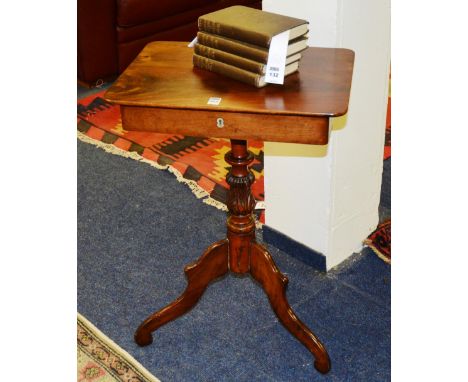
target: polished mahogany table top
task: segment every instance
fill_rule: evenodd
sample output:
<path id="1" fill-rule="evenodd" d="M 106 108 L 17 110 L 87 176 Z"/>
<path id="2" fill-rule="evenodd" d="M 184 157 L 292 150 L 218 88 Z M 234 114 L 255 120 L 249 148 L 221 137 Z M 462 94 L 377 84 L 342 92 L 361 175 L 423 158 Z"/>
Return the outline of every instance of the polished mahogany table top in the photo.
<path id="1" fill-rule="evenodd" d="M 354 52 L 348 49 L 332 48 L 307 48 L 303 53 L 298 72 L 286 77 L 283 85 L 269 85 L 260 89 L 205 70 L 193 67 L 192 61 L 193 49 L 188 47 L 186 42 L 154 42 L 148 44 L 106 93 L 105 98 L 109 101 L 121 105 L 123 120 L 127 130 L 131 130 L 178 133 L 187 135 L 300 143 L 323 144 L 328 143 L 328 118 L 346 114 L 348 105 L 354 61 Z M 213 97 L 221 99 L 218 105 L 212 105 L 207 102 Z M 218 118 L 223 119 L 223 127 L 219 126 Z M 179 121 L 175 126 L 171 120 Z"/>

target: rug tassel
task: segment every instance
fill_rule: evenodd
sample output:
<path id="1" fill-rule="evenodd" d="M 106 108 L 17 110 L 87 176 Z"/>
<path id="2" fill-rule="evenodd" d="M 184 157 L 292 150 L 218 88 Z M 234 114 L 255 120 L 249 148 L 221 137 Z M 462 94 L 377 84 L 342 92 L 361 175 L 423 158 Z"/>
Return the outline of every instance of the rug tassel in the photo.
<path id="1" fill-rule="evenodd" d="M 130 152 L 119 148 L 111 144 L 105 143 L 91 138 L 77 130 L 77 138 L 86 143 L 91 144 L 102 149 L 107 152 L 112 154 L 140 161 L 148 164 L 154 167 L 159 169 L 164 170 L 168 169 L 168 165 L 163 166 L 153 161 L 147 159 L 135 152 Z"/>
<path id="2" fill-rule="evenodd" d="M 228 211 L 227 206 L 224 204 L 210 197 L 208 192 L 199 186 L 195 181 L 184 178 L 180 171 L 169 165 L 164 166 L 143 157 L 139 154 L 135 152 L 130 152 L 119 148 L 113 145 L 99 141 L 89 137 L 85 134 L 77 130 L 77 138 L 86 143 L 91 144 L 111 154 L 133 159 L 150 165 L 151 166 L 161 170 L 167 170 L 175 176 L 178 182 L 188 185 L 194 195 L 199 199 L 204 198 L 203 202 L 216 208 L 223 211 Z M 262 230 L 263 224 L 256 219 L 256 227 Z"/>
<path id="3" fill-rule="evenodd" d="M 228 211 L 227 207 L 225 204 L 218 201 L 210 197 L 207 198 L 203 200 L 203 202 L 209 205 L 213 206 L 218 209 L 224 211 Z"/>
<path id="4" fill-rule="evenodd" d="M 143 157 L 139 154 L 135 152 L 130 152 L 119 148 L 111 144 L 105 143 L 94 139 L 89 137 L 81 132 L 77 131 L 78 139 L 86 143 L 88 143 L 100 148 L 109 153 L 120 156 L 133 159 L 141 162 L 149 164 L 151 166 L 161 170 L 166 170 L 172 173 L 180 183 L 184 183 L 188 185 L 194 195 L 199 199 L 204 197 L 209 196 L 209 193 L 198 185 L 195 181 L 186 179 L 183 176 L 178 170 L 174 168 L 169 165 L 161 165 L 156 162 L 150 160 Z"/>
<path id="5" fill-rule="evenodd" d="M 364 243 L 364 245 L 368 247 L 382 260 L 386 263 L 389 264 L 391 264 L 391 260 L 387 257 L 374 246 L 371 241 L 365 240 Z"/>
<path id="6" fill-rule="evenodd" d="M 205 197 L 209 195 L 209 193 L 198 185 L 195 181 L 184 178 L 180 171 L 169 165 L 168 164 L 167 170 L 173 174 L 176 178 L 178 182 L 188 185 L 194 195 L 199 199 Z"/>

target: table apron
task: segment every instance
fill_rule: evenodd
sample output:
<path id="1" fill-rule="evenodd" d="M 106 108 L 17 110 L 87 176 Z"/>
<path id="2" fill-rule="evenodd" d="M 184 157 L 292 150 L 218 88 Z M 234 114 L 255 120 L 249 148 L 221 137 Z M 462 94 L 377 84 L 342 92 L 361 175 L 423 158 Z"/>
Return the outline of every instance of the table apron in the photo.
<path id="1" fill-rule="evenodd" d="M 140 131 L 177 134 L 192 136 L 238 139 L 309 144 L 324 145 L 328 143 L 329 129 L 329 116 L 304 116 L 271 114 L 249 113 L 218 111 L 175 109 L 121 105 L 122 123 L 124 129 L 130 131 Z"/>

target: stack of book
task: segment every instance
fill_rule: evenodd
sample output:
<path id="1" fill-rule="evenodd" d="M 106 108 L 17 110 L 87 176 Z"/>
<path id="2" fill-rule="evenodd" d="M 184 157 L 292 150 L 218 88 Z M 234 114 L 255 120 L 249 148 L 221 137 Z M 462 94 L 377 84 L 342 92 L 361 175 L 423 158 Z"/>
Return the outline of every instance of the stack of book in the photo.
<path id="1" fill-rule="evenodd" d="M 273 37 L 285 31 L 289 31 L 289 42 L 287 48 L 284 75 L 288 75 L 298 70 L 302 51 L 307 48 L 308 21 L 242 6 L 233 6 L 201 16 L 198 20 L 198 26 L 199 30 L 194 48 L 193 62 L 194 66 L 220 74 L 257 87 L 262 87 L 268 84 L 266 77 L 268 60 L 271 53 L 269 48 Z M 272 68 L 273 71 L 279 68 Z"/>

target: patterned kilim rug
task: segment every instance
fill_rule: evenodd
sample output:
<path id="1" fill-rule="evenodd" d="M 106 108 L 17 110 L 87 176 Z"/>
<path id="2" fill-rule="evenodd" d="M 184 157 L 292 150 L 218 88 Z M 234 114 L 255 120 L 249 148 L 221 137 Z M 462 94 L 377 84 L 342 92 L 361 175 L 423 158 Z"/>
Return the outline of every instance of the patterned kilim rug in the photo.
<path id="1" fill-rule="evenodd" d="M 365 240 L 364 244 L 369 246 L 382 260 L 389 264 L 391 263 L 391 220 L 389 219 L 378 225 L 377 229 Z"/>
<path id="2" fill-rule="evenodd" d="M 230 149 L 230 142 L 226 139 L 192 137 L 177 135 L 125 131 L 122 126 L 119 106 L 110 104 L 102 98 L 105 91 L 78 100 L 78 115 L 77 126 L 79 139 L 100 147 L 111 153 L 128 157 L 145 162 L 160 169 L 166 169 L 174 174 L 180 182 L 187 184 L 196 196 L 203 199 L 205 203 L 213 205 L 223 210 L 227 210 L 226 204 L 228 187 L 225 178 L 229 167 L 224 160 L 224 156 Z M 249 150 L 253 152 L 254 158 L 251 167 L 256 179 L 251 188 L 256 201 L 264 201 L 263 162 L 263 142 L 249 140 Z M 254 211 L 258 220 L 264 224 L 264 211 L 260 208 Z"/>
<path id="3" fill-rule="evenodd" d="M 151 374 L 131 356 L 96 328 L 85 318 L 78 313 L 77 326 L 77 359 L 78 371 L 77 382 L 161 382 Z"/>
<path id="4" fill-rule="evenodd" d="M 228 188 L 225 178 L 228 168 L 224 160 L 224 156 L 230 148 L 230 142 L 226 139 L 192 137 L 177 135 L 125 131 L 122 126 L 119 106 L 113 105 L 104 100 L 103 91 L 78 100 L 78 110 L 77 126 L 79 139 L 100 147 L 111 153 L 128 157 L 147 163 L 159 169 L 166 169 L 175 175 L 179 181 L 188 185 L 196 196 L 203 199 L 205 203 L 212 205 L 223 210 L 227 210 L 226 204 Z M 264 201 L 263 154 L 263 142 L 250 140 L 249 148 L 254 154 L 254 161 L 251 168 L 256 178 L 255 182 L 252 186 L 253 193 L 257 201 Z M 388 239 L 390 244 L 390 223 L 380 226 L 365 242 L 374 249 L 372 240 L 379 240 L 380 244 L 375 244 L 375 252 L 390 261 L 390 245 L 386 249 L 381 244 Z M 391 153 L 391 96 L 388 101 L 384 155 L 384 159 L 389 158 Z M 265 223 L 265 211 L 259 208 L 255 213 L 260 224 Z"/>

